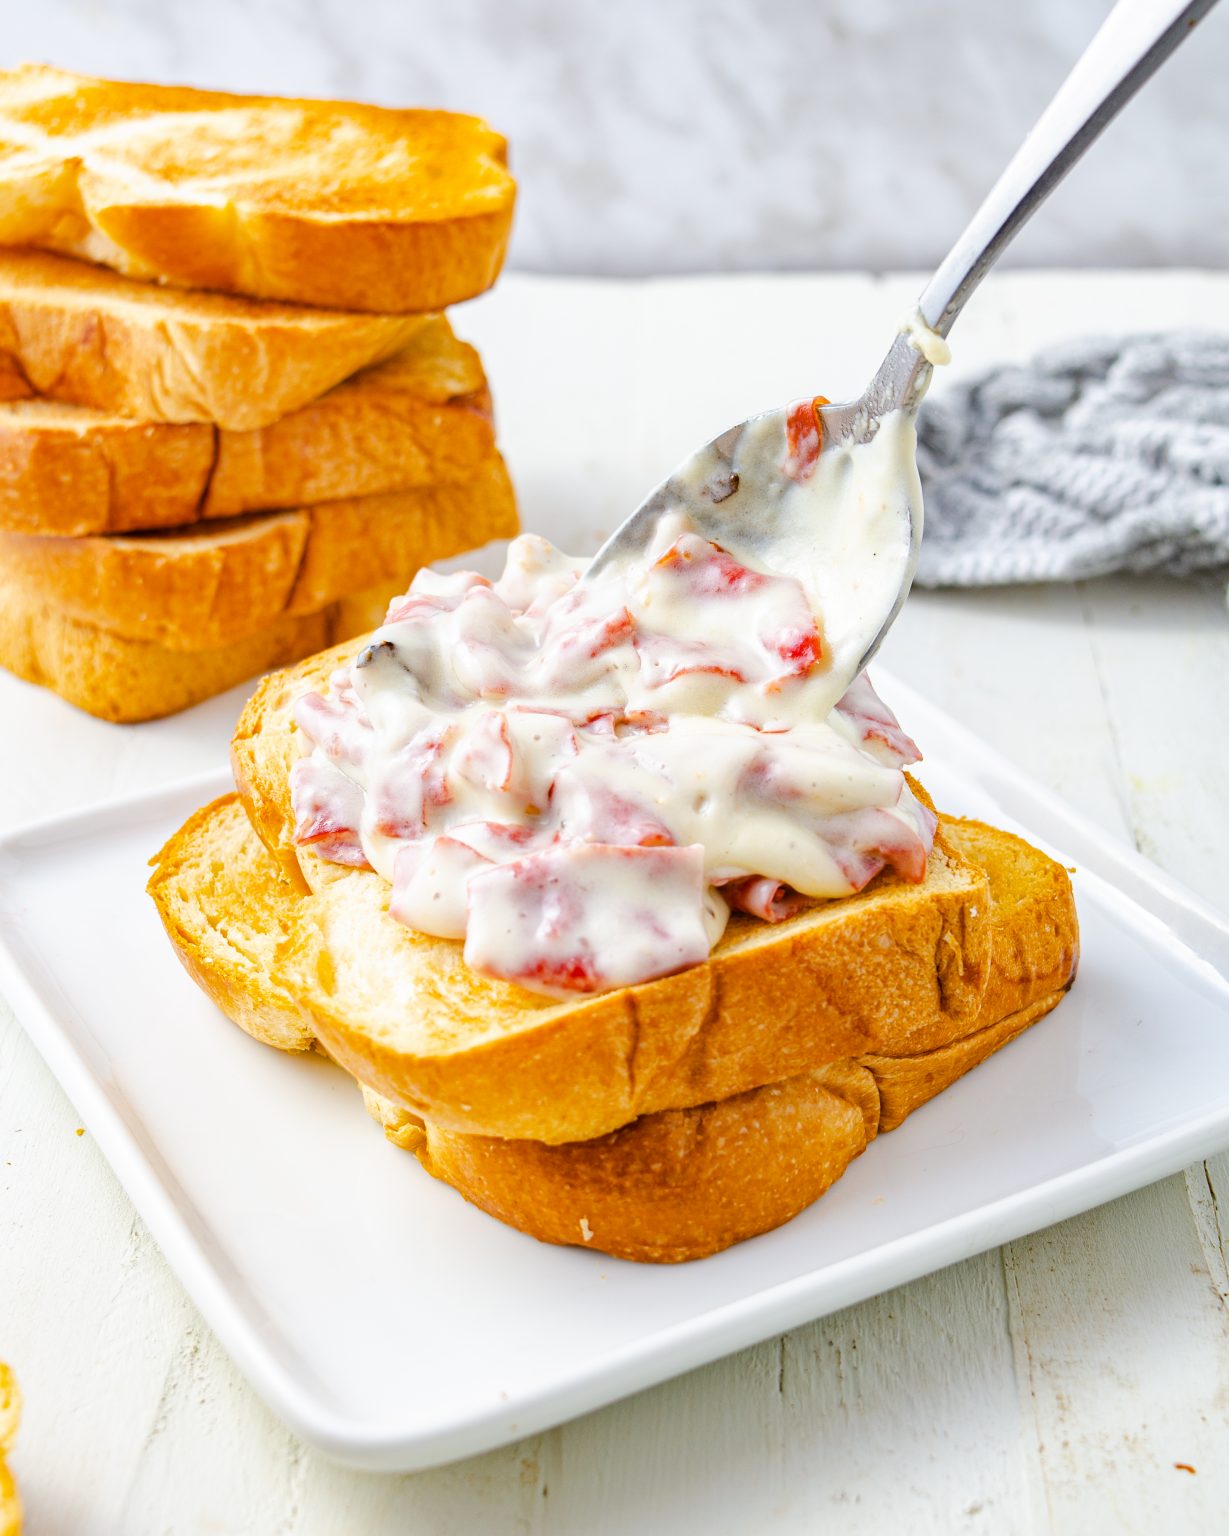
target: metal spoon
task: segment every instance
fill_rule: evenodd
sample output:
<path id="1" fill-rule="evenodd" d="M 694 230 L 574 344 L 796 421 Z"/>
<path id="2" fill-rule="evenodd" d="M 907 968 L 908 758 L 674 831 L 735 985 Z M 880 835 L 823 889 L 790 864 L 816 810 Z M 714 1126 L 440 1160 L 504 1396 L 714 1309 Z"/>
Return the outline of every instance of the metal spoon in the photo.
<path id="1" fill-rule="evenodd" d="M 804 499 L 798 478 L 785 467 L 797 442 L 799 405 L 762 413 L 723 433 L 681 464 L 602 545 L 587 572 L 590 581 L 642 556 L 664 512 L 683 511 L 704 535 L 734 552 L 756 556 L 773 569 L 791 572 L 808 553 L 811 596 L 817 601 L 833 671 L 834 700 L 875 653 L 903 604 L 913 579 L 922 532 L 921 501 L 904 482 L 886 507 L 868 509 L 865 496 L 841 495 Z M 1212 7 L 1216 0 L 1120 0 L 920 296 L 915 331 L 899 333 L 862 397 L 850 403 L 802 402 L 801 409 L 817 416 L 823 461 L 844 455 L 852 472 L 854 458 L 879 433 L 886 420 L 907 426 L 906 448 L 912 455 L 912 422 L 933 370 L 921 347 L 935 354 L 969 297 L 1006 246 L 1109 122 Z M 864 530 L 855 525 L 872 511 L 889 538 L 877 538 L 875 584 L 864 600 L 850 602 L 848 585 L 859 578 L 853 562 L 815 556 L 866 545 Z M 840 464 L 825 488 L 842 481 Z M 807 512 L 825 519 L 819 528 Z"/>

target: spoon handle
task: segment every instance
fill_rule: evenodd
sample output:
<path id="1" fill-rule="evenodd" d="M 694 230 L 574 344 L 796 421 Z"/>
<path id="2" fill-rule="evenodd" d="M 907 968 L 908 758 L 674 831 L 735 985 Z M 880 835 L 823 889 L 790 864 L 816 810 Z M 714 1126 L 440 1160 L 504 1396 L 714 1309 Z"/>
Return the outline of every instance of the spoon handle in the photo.
<path id="1" fill-rule="evenodd" d="M 933 276 L 918 301 L 922 317 L 939 334 L 945 337 L 967 300 L 1010 241 L 1088 147 L 1210 9 L 1216 0 L 1119 0 L 1059 90 Z"/>

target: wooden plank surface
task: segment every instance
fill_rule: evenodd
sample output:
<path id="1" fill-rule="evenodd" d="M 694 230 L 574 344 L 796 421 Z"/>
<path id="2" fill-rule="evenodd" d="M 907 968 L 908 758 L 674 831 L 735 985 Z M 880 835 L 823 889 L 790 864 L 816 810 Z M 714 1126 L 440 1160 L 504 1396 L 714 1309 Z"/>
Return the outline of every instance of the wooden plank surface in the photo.
<path id="1" fill-rule="evenodd" d="M 1229 1507 L 1229 1155 L 503 1451 L 402 1479 L 350 1473 L 298 1443 L 255 1398 L 186 1300 L 48 1070 L 0 1003 L 0 1354 L 18 1368 L 28 1407 L 15 1459 L 34 1531 L 139 1535 L 168 1532 L 401 1533 L 815 1532 L 1061 1532 L 1218 1530 Z M 1072 587 L 914 595 L 888 644 L 889 665 L 1086 814 L 1223 907 L 1224 765 L 1229 758 L 1229 628 L 1223 582 L 1114 579 Z M 914 288 L 909 280 L 787 278 L 618 285 L 515 279 L 457 319 L 487 356 L 527 521 L 584 548 L 635 498 L 649 465 L 661 469 L 727 417 L 817 384 L 809 359 L 823 355 L 825 393 L 854 390 Z M 220 760 L 240 691 L 167 723 L 120 729 L 84 719 L 49 696 L 0 676 L 0 706 L 11 726 L 0 771 L 0 822 L 7 824 L 199 770 Z M 1083 330 L 1229 322 L 1229 280 L 1187 275 L 1058 275 L 997 278 L 962 321 L 959 367 L 968 368 Z M 529 452 L 532 418 L 546 407 L 558 420 L 558 455 Z"/>

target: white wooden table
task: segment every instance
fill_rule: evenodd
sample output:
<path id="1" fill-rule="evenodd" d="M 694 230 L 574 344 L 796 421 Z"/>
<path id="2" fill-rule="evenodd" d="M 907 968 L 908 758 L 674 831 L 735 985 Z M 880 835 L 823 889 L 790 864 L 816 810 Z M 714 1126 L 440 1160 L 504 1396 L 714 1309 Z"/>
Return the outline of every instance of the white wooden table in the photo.
<path id="1" fill-rule="evenodd" d="M 350 1473 L 297 1442 L 254 1397 L 196 1314 L 45 1066 L 0 1002 L 0 1355 L 17 1366 L 28 1405 L 15 1459 L 33 1533 L 116 1536 L 217 1532 L 328 1536 L 338 1533 L 616 1533 L 872 1532 L 1215 1531 L 1229 1522 L 1229 1154 L 1087 1215 L 981 1256 L 515 1446 L 438 1471 L 400 1478 Z M 745 410 L 789 395 L 854 393 L 916 288 L 911 280 L 826 277 L 605 286 L 514 277 L 457 321 L 486 353 L 527 523 L 584 548 L 630 503 L 649 473 Z M 887 646 L 891 666 L 1084 812 L 1222 906 L 1229 835 L 1229 624 L 1222 581 L 1108 580 L 1072 587 L 914 595 Z M 242 689 L 171 721 L 120 729 L 83 718 L 52 697 L 0 675 L 0 823 L 8 825 L 219 763 Z M 996 277 L 961 322 L 958 369 L 1028 352 L 1061 334 L 1184 324 L 1229 325 L 1229 278 L 1165 274 Z M 524 424 L 545 409 L 560 419 L 558 455 L 535 461 Z"/>

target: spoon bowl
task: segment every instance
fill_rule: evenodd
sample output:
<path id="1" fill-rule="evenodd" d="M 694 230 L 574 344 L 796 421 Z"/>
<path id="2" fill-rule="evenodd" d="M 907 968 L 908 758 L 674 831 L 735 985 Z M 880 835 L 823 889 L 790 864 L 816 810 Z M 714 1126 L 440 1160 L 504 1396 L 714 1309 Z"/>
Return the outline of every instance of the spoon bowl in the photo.
<path id="1" fill-rule="evenodd" d="M 834 405 L 821 398 L 758 414 L 720 434 L 677 467 L 599 549 L 585 577 L 593 581 L 642 559 L 665 515 L 682 514 L 701 535 L 742 559 L 801 579 L 821 624 L 825 665 L 832 680 L 832 704 L 874 655 L 905 601 L 915 573 L 922 532 L 922 504 L 914 457 L 916 413 L 930 381 L 933 364 L 946 360 L 946 337 L 964 304 L 1009 242 L 1093 141 L 1214 4 L 1214 0 L 1120 0 L 932 278 L 864 393 L 855 401 Z"/>
<path id="2" fill-rule="evenodd" d="M 601 547 L 586 572 L 589 580 L 642 559 L 664 516 L 681 513 L 700 535 L 754 564 L 800 577 L 822 621 L 828 664 L 838 688 L 832 703 L 874 654 L 907 596 L 916 567 L 922 532 L 922 503 L 915 470 L 913 421 L 933 368 L 904 333 L 900 334 L 862 397 L 836 405 L 820 397 L 758 414 L 724 432 L 683 461 Z"/>

